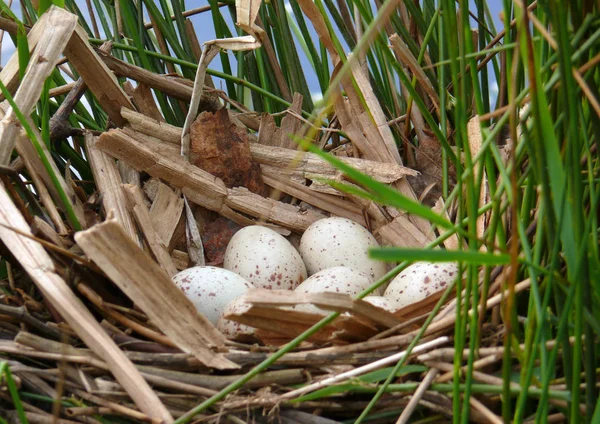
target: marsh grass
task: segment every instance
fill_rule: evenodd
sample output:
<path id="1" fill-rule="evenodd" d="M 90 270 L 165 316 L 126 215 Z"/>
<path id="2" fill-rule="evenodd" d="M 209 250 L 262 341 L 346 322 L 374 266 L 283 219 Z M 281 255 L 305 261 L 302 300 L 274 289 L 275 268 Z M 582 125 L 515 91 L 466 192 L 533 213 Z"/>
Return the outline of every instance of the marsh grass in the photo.
<path id="1" fill-rule="evenodd" d="M 550 413 L 560 413 L 571 422 L 598 422 L 600 415 L 598 388 L 600 318 L 600 275 L 599 230 L 600 168 L 597 145 L 600 134 L 599 80 L 600 18 L 596 2 L 547 0 L 525 5 L 520 1 L 503 0 L 503 34 L 496 29 L 486 1 L 444 0 L 404 1 L 314 0 L 343 64 L 332 80 L 332 59 L 297 1 L 273 0 L 262 5 L 259 15 L 271 47 L 235 54 L 220 53 L 221 71 L 207 71 L 230 98 L 259 113 L 279 113 L 291 104 L 290 92 L 303 94 L 302 114 L 318 127 L 327 125 L 340 80 L 350 75 L 351 60 L 365 58 L 377 99 L 389 121 L 407 114 L 403 124 L 390 127 L 405 163 L 414 163 L 413 151 L 421 146 L 418 132 L 425 130 L 441 146 L 440 158 L 434 158 L 442 169 L 439 185 L 452 220 L 433 212 L 430 208 L 358 172 L 309 145 L 311 133 L 302 143 L 342 170 L 361 187 L 331 182 L 335 187 L 427 219 L 437 229 L 439 237 L 420 251 L 386 247 L 372 252 L 374 258 L 400 263 L 371 289 L 375 288 L 416 260 L 459 261 L 465 277 L 448 288 L 407 350 L 414 348 L 454 289 L 458 295 L 455 308 L 453 378 L 449 384 L 433 384 L 428 390 L 450 395 L 453 422 L 468 422 L 472 395 L 500 396 L 502 420 L 543 422 Z M 193 81 L 197 62 L 190 33 L 186 28 L 185 1 L 121 0 L 117 9 L 113 2 L 92 0 L 93 18 L 84 19 L 81 3 L 65 0 L 65 7 L 77 15 L 95 45 L 111 39 L 114 56 L 158 74 L 174 72 Z M 395 378 L 407 365 L 402 361 L 365 380 L 313 393 L 307 399 L 323 399 L 343 391 L 371 396 L 367 407 L 353 419 L 355 423 L 376 419 L 394 420 L 401 411 L 387 416 L 372 411 L 383 394 L 398 391 L 414 392 L 416 383 L 393 384 Z M 65 97 L 48 98 L 48 89 L 66 84 L 65 75 L 57 69 L 48 81 L 45 94 L 32 118 L 49 146 L 61 171 L 69 167 L 85 180 L 93 179 L 85 155 L 66 142 L 49 143 L 48 122 Z M 480 384 L 474 378 L 474 365 L 484 338 L 484 323 L 493 322 L 504 349 L 500 385 Z M 339 315 L 333 313 L 237 380 L 175 422 L 183 423 L 221 401 Z M 70 118 L 71 126 L 99 131 L 106 127 L 107 116 L 93 96 L 86 94 L 86 104 L 79 103 Z M 207 1 L 217 38 L 236 36 L 234 3 Z M 396 32 L 440 101 L 437 106 L 425 92 L 422 80 L 394 55 L 388 35 Z M 494 314 L 468 313 L 486 300 L 496 267 L 503 267 L 502 290 L 508 294 Z M 167 122 L 182 127 L 185 117 L 185 105 L 155 90 L 156 101 Z M 4 15 L 28 27 L 36 21 L 36 10 L 30 0 L 24 0 L 20 18 L 2 6 Z M 475 116 L 480 116 L 481 146 L 475 151 L 469 142 L 468 123 Z M 23 30 L 14 38 L 23 70 L 29 55 Z M 452 235 L 458 236 L 459 250 L 434 249 Z M 323 100 L 313 103 L 309 81 L 316 81 Z M 515 294 L 514 285 L 529 278 L 530 290 Z M 485 215 L 486 232 L 478 233 L 478 219 Z M 66 212 L 72 229 L 79 229 L 72 213 Z M 508 138 L 511 144 L 507 161 L 502 150 Z M 486 201 L 480 203 L 480 192 L 487 189 Z M 155 26 L 144 26 L 149 16 Z M 11 375 L 3 363 L 4 376 Z M 364 387 L 364 381 L 378 384 Z M 551 350 L 544 346 L 554 340 Z"/>

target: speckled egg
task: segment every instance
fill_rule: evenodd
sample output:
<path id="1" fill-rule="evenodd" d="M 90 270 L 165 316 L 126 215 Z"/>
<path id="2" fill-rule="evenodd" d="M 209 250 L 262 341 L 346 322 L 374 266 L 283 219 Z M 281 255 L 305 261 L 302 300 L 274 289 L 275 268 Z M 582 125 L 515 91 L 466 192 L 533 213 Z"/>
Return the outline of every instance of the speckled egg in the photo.
<path id="1" fill-rule="evenodd" d="M 373 281 L 370 276 L 363 272 L 347 267 L 340 266 L 326 269 L 318 272 L 307 279 L 294 291 L 305 293 L 325 292 L 344 293 L 354 296 L 363 291 L 372 285 Z M 379 289 L 375 289 L 374 294 L 380 294 Z"/>
<path id="2" fill-rule="evenodd" d="M 224 268 L 232 271 L 241 276 L 258 288 L 292 290 L 300 284 L 307 276 L 306 268 L 299 254 L 285 238 L 273 230 L 260 226 L 248 226 L 238 231 L 231 239 L 227 247 L 224 258 Z"/>
<path id="3" fill-rule="evenodd" d="M 256 330 L 253 327 L 225 318 L 226 315 L 231 313 L 235 314 L 235 313 L 246 309 L 246 305 L 242 300 L 242 296 L 239 296 L 231 301 L 225 308 L 223 314 L 219 319 L 217 323 L 217 329 L 226 336 L 230 340 L 247 341 L 252 340 Z"/>
<path id="4" fill-rule="evenodd" d="M 408 267 L 399 274 L 391 281 L 384 294 L 396 310 L 398 310 L 406 306 L 420 301 L 441 290 L 443 290 L 455 280 L 458 274 L 458 267 L 456 263 L 452 262 L 439 263 L 421 262 L 417 262 Z"/>
<path id="5" fill-rule="evenodd" d="M 210 266 L 196 267 L 189 268 L 178 273 L 172 277 L 173 282 L 179 287 L 192 302 L 198 311 L 214 324 L 219 320 L 225 308 L 232 300 L 246 292 L 253 287 L 248 281 L 236 274 L 228 270 Z"/>
<path id="6" fill-rule="evenodd" d="M 386 297 L 372 295 L 374 296 L 366 296 L 363 300 L 375 306 L 385 310 L 389 312 L 394 313 L 396 310 L 392 304 Z"/>
<path id="7" fill-rule="evenodd" d="M 304 261 L 309 275 L 314 274 L 322 270 L 338 266 L 346 266 L 368 274 L 374 281 L 385 275 L 386 269 L 384 262 L 376 261 L 368 257 L 368 249 L 379 246 L 372 234 L 361 225 L 349 219 L 337 217 L 332 217 L 319 220 L 309 226 L 302 237 L 299 250 Z"/>
<path id="8" fill-rule="evenodd" d="M 341 293 L 355 296 L 369 287 L 373 284 L 372 280 L 366 273 L 347 267 L 334 267 L 320 271 L 306 279 L 295 291 L 303 293 L 317 293 L 326 292 Z M 310 304 L 302 304 L 293 307 L 296 311 L 325 314 L 329 312 Z M 379 288 L 374 293 L 379 295 Z"/>

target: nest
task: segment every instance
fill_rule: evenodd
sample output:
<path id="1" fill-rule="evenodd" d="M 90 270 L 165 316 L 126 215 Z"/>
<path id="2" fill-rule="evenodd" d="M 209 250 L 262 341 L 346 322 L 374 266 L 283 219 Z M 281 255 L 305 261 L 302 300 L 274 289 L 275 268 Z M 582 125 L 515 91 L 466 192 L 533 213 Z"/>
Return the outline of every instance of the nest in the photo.
<path id="1" fill-rule="evenodd" d="M 82 77 L 70 90 L 66 104 L 75 104 L 86 87 L 96 96 L 110 118 L 111 128 L 103 133 L 83 132 L 86 146 L 79 146 L 89 160 L 97 190 L 91 194 L 56 168 L 43 142 L 40 155 L 22 134 L 13 109 L 5 107 L 0 157 L 6 166 L 15 147 L 19 158 L 3 171 L 0 189 L 0 238 L 9 266 L 8 294 L 1 295 L 1 353 L 7 360 L 16 386 L 30 393 L 22 399 L 26 415 L 31 421 L 51 418 L 51 399 L 64 398 L 60 422 L 97 422 L 93 416 L 115 416 L 133 422 L 170 422 L 175 418 L 227 422 L 279 420 L 302 423 L 330 421 L 355 416 L 366 407 L 378 383 L 393 377 L 394 388 L 383 395 L 373 412 L 392 415 L 419 402 L 441 417 L 451 416 L 450 398 L 439 394 L 450 379 L 455 352 L 450 341 L 456 319 L 456 303 L 451 292 L 433 320 L 431 314 L 442 293 L 392 314 L 346 295 L 311 295 L 252 292 L 245 299 L 247 309 L 230 318 L 259 329 L 259 339 L 251 344 L 228 340 L 196 311 L 168 277 L 194 264 L 220 264 L 227 241 L 239 227 L 258 223 L 296 240 L 311 223 L 328 216 L 346 217 L 367 227 L 383 245 L 425 247 L 437 234 L 426 220 L 337 190 L 322 181 L 354 182 L 317 154 L 300 151 L 288 134 L 305 137 L 308 129 L 300 107 L 303 98 L 297 95 L 278 127 L 273 116 L 258 116 L 240 106 L 226 108 L 229 99 L 219 90 L 205 90 L 199 115 L 190 129 L 189 158 L 181 155 L 182 129 L 165 123 L 157 109 L 150 88 L 187 102 L 193 96 L 192 81 L 153 74 L 92 48 L 71 14 L 54 8 L 44 15 L 31 31 L 32 63 L 13 101 L 28 114 L 38 100 L 44 80 L 63 53 Z M 392 136 L 373 95 L 368 78 L 358 78 L 358 87 L 346 84 L 347 97 L 339 97 L 330 127 L 317 133 L 312 142 L 373 179 L 392 186 L 414 201 L 418 199 L 407 177 L 419 177 L 419 171 L 403 166 Z M 493 369 L 503 352 L 496 327 L 485 325 L 478 369 Z M 316 333 L 311 330 L 322 316 L 281 311 L 282 305 L 311 303 L 334 312 Z M 489 297 L 482 310 L 497 308 L 501 298 L 502 267 L 494 269 Z M 484 423 L 491 407 L 497 406 L 498 397 L 486 396 L 471 411 L 471 419 Z M 435 194 L 435 184 L 420 185 L 419 197 L 444 214 L 448 209 Z M 68 132 L 68 106 L 53 117 L 52 138 L 59 138 Z M 13 89 L 18 86 L 18 65 L 12 60 L 3 72 L 3 83 Z M 0 391 L 0 399 L 8 417 L 18 417 L 8 392 Z M 23 169 L 33 178 L 36 196 L 23 186 L 18 174 Z M 115 77 L 133 78 L 139 85 L 125 92 Z M 354 90 L 361 90 L 375 118 L 371 120 Z M 415 167 L 431 176 L 432 163 L 418 160 Z M 498 378 L 479 370 L 481 380 L 496 385 Z M 457 247 L 457 238 L 446 239 L 446 247 Z M 439 392 L 425 392 L 435 379 Z M 526 281 L 517 286 L 516 291 L 528 288 Z M 390 371 L 402 359 L 406 365 Z M 300 341 L 296 337 L 311 332 Z"/>

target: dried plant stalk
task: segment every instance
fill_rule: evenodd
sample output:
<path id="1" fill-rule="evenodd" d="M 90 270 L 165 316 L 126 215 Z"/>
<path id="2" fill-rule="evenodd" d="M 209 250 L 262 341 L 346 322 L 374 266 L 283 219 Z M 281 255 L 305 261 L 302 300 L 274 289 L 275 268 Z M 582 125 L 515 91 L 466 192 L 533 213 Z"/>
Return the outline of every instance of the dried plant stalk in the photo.
<path id="1" fill-rule="evenodd" d="M 124 185 L 123 187 L 129 198 L 135 218 L 149 246 L 157 261 L 170 278 L 177 273 L 177 269 L 170 256 L 165 246 L 152 225 L 150 215 L 144 203 L 143 195 L 139 187 L 132 185 Z"/>
<path id="2" fill-rule="evenodd" d="M 402 247 L 423 247 L 429 243 L 430 239 L 419 230 L 413 223 L 403 216 L 400 215 L 390 222 L 377 229 L 377 233 L 382 237 L 384 244 Z"/>
<path id="3" fill-rule="evenodd" d="M 392 34 L 390 40 L 393 49 L 397 57 L 401 59 L 401 63 L 409 68 L 412 74 L 413 73 L 429 97 L 436 110 L 439 112 L 440 108 L 440 103 L 438 93 L 427 76 L 424 71 L 406 45 L 398 35 L 399 34 Z"/>
<path id="4" fill-rule="evenodd" d="M 262 165 L 263 181 L 268 185 L 274 188 L 326 211 L 330 212 L 338 216 L 347 218 L 359 223 L 365 225 L 364 217 L 361 209 L 351 202 L 333 195 L 315 192 L 309 188 L 286 177 L 281 173 L 279 169 L 269 167 Z"/>
<path id="5" fill-rule="evenodd" d="M 18 90 L 14 96 L 14 100 L 19 109 L 27 117 L 38 100 L 41 94 L 46 79 L 53 71 L 69 39 L 77 26 L 77 17 L 57 7 L 49 9 L 35 25 L 41 27 L 42 31 L 33 51 L 27 68 Z M 17 135 L 21 128 L 13 110 L 10 107 L 0 123 L 0 165 L 8 165 L 11 154 L 15 146 Z M 8 78 L 15 78 L 14 72 L 5 76 Z M 11 85 L 10 81 L 2 81 L 6 85 Z M 13 56 L 18 56 L 18 52 L 14 52 Z"/>
<path id="6" fill-rule="evenodd" d="M 51 8 L 44 14 L 43 14 L 33 27 L 29 31 L 27 36 L 30 53 L 34 50 L 40 41 L 47 36 L 48 27 L 54 25 L 59 21 L 61 16 L 65 16 L 69 13 L 60 8 Z M 0 78 L 10 92 L 14 94 L 20 82 L 19 73 L 20 66 L 17 51 L 10 58 L 0 73 Z M 8 21 L 10 27 L 9 31 L 12 35 L 17 33 L 17 27 L 14 22 Z M 73 18 L 67 17 L 67 26 L 72 24 Z M 61 40 L 54 40 L 55 44 L 57 42 L 62 43 L 69 38 Z M 0 100 L 5 98 L 0 92 Z M 62 54 L 62 48 L 57 52 Z M 51 40 L 46 40 L 45 43 L 47 43 Z"/>
<path id="7" fill-rule="evenodd" d="M 112 218 L 88 230 L 79 232 L 75 236 L 76 242 L 93 261 L 145 312 L 155 325 L 159 328 L 182 350 L 193 354 L 205 365 L 221 369 L 238 368 L 236 365 L 210 349 L 213 346 L 223 346 L 226 339 L 205 317 L 198 313 L 191 301 L 175 286 L 165 272 L 126 235 L 120 225 Z"/>
<path id="8" fill-rule="evenodd" d="M 292 306 L 300 304 L 312 304 L 324 309 L 341 312 L 349 312 L 361 318 L 389 328 L 401 323 L 392 313 L 359 299 L 354 299 L 348 294 L 328 292 L 316 293 L 305 293 L 281 290 L 277 290 L 253 289 L 243 295 L 243 301 L 254 305 L 271 306 Z"/>
<path id="9" fill-rule="evenodd" d="M 284 169 L 293 169 L 308 178 L 320 177 L 325 178 L 334 178 L 340 175 L 340 171 L 314 153 L 302 152 L 293 149 L 274 146 L 269 146 L 258 143 L 250 143 L 252 158 L 255 162 Z M 401 179 L 406 176 L 415 176 L 419 173 L 398 163 L 386 162 L 356 158 L 339 157 L 338 159 L 381 182 L 390 183 Z M 133 129 L 172 144 L 179 145 L 181 136 L 181 128 L 157 121 L 134 111 L 123 108 L 122 115 L 129 123 Z"/>
<path id="10" fill-rule="evenodd" d="M 128 97 L 119 84 L 115 76 L 105 64 L 88 42 L 88 37 L 86 32 L 78 25 L 64 50 L 64 54 L 77 71 L 90 90 L 96 97 L 104 110 L 115 124 L 119 125 L 123 125 L 127 122 L 121 117 L 120 111 L 123 106 L 132 109 L 134 108 Z"/>
<path id="11" fill-rule="evenodd" d="M 106 214 L 112 211 L 114 217 L 123 228 L 126 234 L 135 242 L 139 245 L 139 239 L 126 197 L 122 187 L 123 182 L 120 175 L 117 165 L 114 159 L 105 153 L 96 148 L 97 138 L 88 132 L 85 137 L 85 141 L 88 159 L 94 178 L 97 187 L 102 196 L 102 201 Z"/>
<path id="12" fill-rule="evenodd" d="M 145 382 L 133 365 L 103 330 L 83 304 L 69 288 L 64 280 L 56 273 L 53 262 L 42 246 L 31 238 L 19 234 L 12 229 L 31 236 L 29 227 L 8 196 L 3 185 L 0 185 L 0 238 L 6 246 L 11 246 L 11 252 L 30 276 L 40 290 L 84 342 L 88 346 L 101 358 L 105 361 L 115 377 L 143 412 L 152 417 L 172 423 L 172 418 L 157 396 Z"/>
<path id="13" fill-rule="evenodd" d="M 180 221 L 184 206 L 184 202 L 179 193 L 174 191 L 165 184 L 159 181 L 158 189 L 150 210 L 150 217 L 153 226 L 163 244 L 168 247 L 171 246 L 173 236 Z"/>

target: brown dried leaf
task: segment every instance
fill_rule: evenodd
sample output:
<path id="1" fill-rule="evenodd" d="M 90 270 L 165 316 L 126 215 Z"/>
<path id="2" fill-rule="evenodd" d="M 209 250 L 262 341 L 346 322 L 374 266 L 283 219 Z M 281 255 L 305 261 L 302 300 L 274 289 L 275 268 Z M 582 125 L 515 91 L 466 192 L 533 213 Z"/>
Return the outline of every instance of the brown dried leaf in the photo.
<path id="1" fill-rule="evenodd" d="M 190 133 L 190 162 L 224 181 L 227 187 L 233 187 L 244 186 L 253 192 L 264 196 L 267 192 L 261 176 L 260 167 L 252 161 L 247 133 L 230 122 L 228 111 L 224 108 L 215 113 L 205 112 L 201 113 L 191 126 Z"/>

